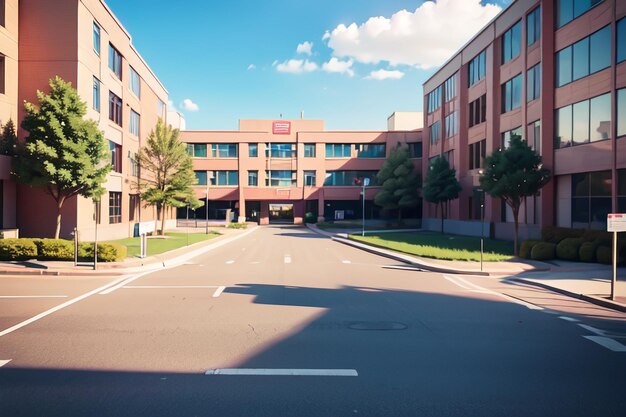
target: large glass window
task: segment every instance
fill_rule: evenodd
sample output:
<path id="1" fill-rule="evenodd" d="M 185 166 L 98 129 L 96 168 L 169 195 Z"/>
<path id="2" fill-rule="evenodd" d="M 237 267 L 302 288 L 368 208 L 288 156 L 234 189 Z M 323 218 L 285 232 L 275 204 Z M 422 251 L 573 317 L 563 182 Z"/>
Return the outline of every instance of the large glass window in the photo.
<path id="1" fill-rule="evenodd" d="M 541 35 L 541 8 L 537 7 L 527 15 L 527 21 L 526 19 L 527 27 L 527 44 L 528 46 L 532 45 L 540 39 Z"/>
<path id="2" fill-rule="evenodd" d="M 118 125 L 122 127 L 122 101 L 120 97 L 109 91 L 109 119 Z"/>
<path id="3" fill-rule="evenodd" d="M 617 22 L 616 42 L 617 54 L 617 62 L 619 63 L 626 60 L 626 18 L 623 18 Z"/>
<path id="4" fill-rule="evenodd" d="M 347 158 L 351 157 L 351 144 L 326 144 L 325 147 L 326 158 Z"/>
<path id="5" fill-rule="evenodd" d="M 211 186 L 238 186 L 239 182 L 238 181 L 238 171 L 230 170 L 232 171 L 212 171 L 212 175 L 209 175 L 210 179 Z"/>
<path id="6" fill-rule="evenodd" d="M 197 181 L 197 185 L 207 185 L 207 171 L 194 171 Z"/>
<path id="7" fill-rule="evenodd" d="M 141 95 L 141 86 L 140 77 L 138 73 L 136 72 L 132 66 L 130 66 L 129 69 L 130 74 L 129 81 L 129 87 L 132 92 L 138 97 L 142 96 Z"/>
<path id="8" fill-rule="evenodd" d="M 378 185 L 377 180 L 377 171 L 330 171 L 326 173 L 326 179 L 324 182 L 324 186 L 353 186 L 358 185 L 357 182 L 360 181 L 362 182 L 364 178 L 370 178 L 370 186 L 374 185 Z"/>
<path id="9" fill-rule="evenodd" d="M 482 123 L 486 121 L 486 95 L 483 95 L 469 104 L 469 127 Z"/>
<path id="10" fill-rule="evenodd" d="M 469 150 L 468 154 L 469 158 L 469 168 L 470 170 L 474 169 L 483 168 L 483 161 L 486 155 L 486 140 L 484 139 L 480 141 L 469 145 Z"/>
<path id="11" fill-rule="evenodd" d="M 355 145 L 357 152 L 357 158 L 384 158 L 386 155 L 386 144 L 358 144 Z"/>
<path id="12" fill-rule="evenodd" d="M 109 141 L 110 153 L 111 160 L 110 160 L 113 172 L 122 173 L 122 146 L 112 141 Z"/>
<path id="13" fill-rule="evenodd" d="M 248 171 L 248 186 L 258 186 L 258 171 L 254 170 L 255 171 Z"/>
<path id="14" fill-rule="evenodd" d="M 527 102 L 529 102 L 537 99 L 540 97 L 541 89 L 541 64 L 538 64 L 533 67 L 527 71 L 527 94 Z"/>
<path id="15" fill-rule="evenodd" d="M 555 148 L 562 148 L 567 147 L 572 145 L 572 106 L 567 106 L 556 110 L 556 120 L 555 127 L 556 125 L 555 144 Z"/>
<path id="16" fill-rule="evenodd" d="M 444 121 L 445 125 L 445 130 L 446 138 L 450 138 L 458 133 L 458 125 L 457 112 L 454 112 L 445 117 Z"/>
<path id="17" fill-rule="evenodd" d="M 484 50 L 473 59 L 472 59 L 468 65 L 468 87 L 473 85 L 484 78 L 486 74 L 486 55 Z"/>
<path id="18" fill-rule="evenodd" d="M 312 171 L 304 171 L 304 185 L 307 186 L 316 186 L 316 171 L 310 170 Z"/>
<path id="19" fill-rule="evenodd" d="M 456 75 L 451 76 L 453 77 L 448 78 L 444 84 L 445 96 L 445 102 L 447 102 L 451 100 L 455 97 L 456 97 L 456 87 L 455 89 L 456 81 Z"/>
<path id="20" fill-rule="evenodd" d="M 588 228 L 606 230 L 606 224 L 607 214 L 611 212 L 611 196 L 612 180 L 610 171 L 600 171 L 597 172 L 573 174 L 571 178 L 572 189 L 571 192 L 571 209 L 572 227 L 581 228 Z"/>
<path id="21" fill-rule="evenodd" d="M 539 154 L 541 154 L 541 122 L 542 121 L 538 120 L 534 122 L 529 124 L 528 123 L 527 136 L 527 140 L 529 145 Z"/>
<path id="22" fill-rule="evenodd" d="M 188 154 L 195 158 L 206 158 L 207 156 L 207 144 L 196 143 L 194 144 L 187 144 Z"/>
<path id="23" fill-rule="evenodd" d="M 428 94 L 428 113 L 432 113 L 433 112 L 441 107 L 441 93 L 442 87 L 441 85 Z"/>
<path id="24" fill-rule="evenodd" d="M 562 86 L 609 67 L 610 66 L 611 52 L 609 45 L 611 45 L 610 25 L 603 28 L 591 35 L 557 52 L 556 57 L 556 72 L 557 78 L 556 82 L 558 87 Z"/>
<path id="25" fill-rule="evenodd" d="M 434 123 L 429 127 L 430 134 L 429 132 L 430 139 L 430 143 L 433 144 L 440 140 L 441 138 L 441 131 L 440 122 L 438 121 Z"/>
<path id="26" fill-rule="evenodd" d="M 520 74 L 508 81 L 502 85 L 502 113 L 505 113 L 521 107 L 522 78 L 521 74 Z"/>
<path id="27" fill-rule="evenodd" d="M 93 109 L 97 111 L 98 112 L 100 112 L 100 81 L 95 77 L 93 77 L 93 92 L 92 103 Z"/>
<path id="28" fill-rule="evenodd" d="M 122 56 L 118 50 L 111 44 L 109 44 L 109 67 L 116 75 L 121 81 L 122 78 Z"/>
<path id="29" fill-rule="evenodd" d="M 296 171 L 286 170 L 267 170 L 266 173 L 266 186 L 273 187 L 287 187 L 296 186 Z"/>
<path id="30" fill-rule="evenodd" d="M 556 119 L 555 145 L 561 148 L 573 145 L 577 145 L 607 139 L 611 136 L 611 111 L 610 94 L 606 94 L 587 100 L 585 100 L 556 110 Z"/>
<path id="31" fill-rule="evenodd" d="M 503 34 L 502 39 L 502 64 L 506 63 L 519 55 L 521 50 L 521 21 L 519 21 L 507 31 Z"/>
<path id="32" fill-rule="evenodd" d="M 422 144 L 423 143 L 420 142 L 416 143 L 408 143 L 410 157 L 413 158 L 422 158 L 423 148 Z"/>
<path id="33" fill-rule="evenodd" d="M 101 29 L 99 25 L 95 22 L 93 22 L 93 48 L 97 55 L 100 55 L 101 47 Z"/>
<path id="34" fill-rule="evenodd" d="M 617 90 L 617 133 L 618 137 L 626 135 L 626 88 L 624 89 Z"/>
<path id="35" fill-rule="evenodd" d="M 588 100 L 573 104 L 573 118 L 572 137 L 573 145 L 577 145 L 589 142 L 589 138 L 589 101 Z"/>
<path id="36" fill-rule="evenodd" d="M 596 5 L 602 2 L 604 0 L 557 0 L 557 26 L 559 28 L 580 16 Z"/>
<path id="37" fill-rule="evenodd" d="M 308 158 L 312 158 L 316 157 L 316 145 L 314 144 L 306 143 L 308 144 L 304 144 L 304 157 Z"/>
<path id="38" fill-rule="evenodd" d="M 279 158 L 291 158 L 296 156 L 296 145 L 287 143 L 271 143 L 266 146 L 266 157 Z"/>
<path id="39" fill-rule="evenodd" d="M 238 148 L 237 144 L 211 144 L 211 156 L 214 158 L 236 158 L 238 155 Z"/>
<path id="40" fill-rule="evenodd" d="M 503 148 L 508 148 L 512 136 L 515 135 L 522 137 L 522 128 L 521 126 L 508 131 L 504 132 L 500 135 L 502 135 L 502 140 Z"/>
<path id="41" fill-rule="evenodd" d="M 249 145 L 248 143 L 249 157 L 258 157 L 258 144 L 254 143 L 250 143 Z"/>
<path id="42" fill-rule="evenodd" d="M 121 223 L 122 219 L 121 218 L 122 208 L 121 204 L 122 196 L 122 192 L 109 192 L 109 224 L 116 224 Z"/>
<path id="43" fill-rule="evenodd" d="M 598 141 L 608 139 L 611 135 L 611 101 L 609 93 L 592 99 L 590 100 L 590 141 Z"/>
<path id="44" fill-rule="evenodd" d="M 131 109 L 130 112 L 130 116 L 129 131 L 132 135 L 137 136 L 139 136 L 140 128 L 140 116 L 138 113 Z"/>

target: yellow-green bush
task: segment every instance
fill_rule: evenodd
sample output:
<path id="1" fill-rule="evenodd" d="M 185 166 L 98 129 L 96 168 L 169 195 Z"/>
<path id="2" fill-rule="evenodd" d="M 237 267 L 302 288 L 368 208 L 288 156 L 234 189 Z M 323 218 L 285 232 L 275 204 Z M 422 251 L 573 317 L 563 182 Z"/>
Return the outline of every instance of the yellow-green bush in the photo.
<path id="1" fill-rule="evenodd" d="M 526 240 L 521 243 L 519 251 L 519 256 L 524 259 L 531 259 L 531 251 L 534 246 L 539 243 L 541 243 L 541 241 L 537 240 Z"/>
<path id="2" fill-rule="evenodd" d="M 579 251 L 580 247 L 584 241 L 582 238 L 565 238 L 560 241 L 556 247 L 556 257 L 561 260 L 576 261 L 579 259 Z"/>
<path id="3" fill-rule="evenodd" d="M 98 261 L 103 262 L 114 262 L 124 260 L 127 256 L 127 248 L 126 246 L 114 243 L 98 243 Z M 94 257 L 94 243 L 81 243 L 79 246 L 79 258 L 82 260 L 91 261 Z"/>
<path id="4" fill-rule="evenodd" d="M 246 224 L 248 223 L 238 223 L 232 222 L 227 225 L 228 228 L 235 229 L 246 229 L 248 225 Z"/>
<path id="5" fill-rule="evenodd" d="M 74 243 L 71 241 L 59 239 L 34 239 L 34 242 L 37 247 L 37 259 L 42 260 L 74 260 Z"/>
<path id="6" fill-rule="evenodd" d="M 0 260 L 6 261 L 13 260 L 27 260 L 37 258 L 37 247 L 31 239 L 23 239 L 9 238 L 9 239 L 0 239 Z"/>
<path id="7" fill-rule="evenodd" d="M 549 242 L 540 242 L 533 246 L 531 250 L 531 259 L 536 260 L 549 260 L 554 259 L 555 255 L 556 248 L 556 244 Z"/>

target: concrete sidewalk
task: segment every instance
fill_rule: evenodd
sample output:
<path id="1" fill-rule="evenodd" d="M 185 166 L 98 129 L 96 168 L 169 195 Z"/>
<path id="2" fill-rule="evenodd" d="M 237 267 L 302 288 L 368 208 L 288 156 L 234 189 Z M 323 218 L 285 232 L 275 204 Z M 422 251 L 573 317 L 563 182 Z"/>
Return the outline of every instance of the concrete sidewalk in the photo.
<path id="1" fill-rule="evenodd" d="M 156 270 L 181 264 L 194 257 L 231 242 L 252 232 L 256 229 L 256 225 L 249 225 L 248 229 L 231 229 L 225 228 L 218 230 L 221 235 L 211 239 L 193 244 L 160 254 L 143 258 L 129 258 L 119 262 L 99 262 L 95 271 L 92 263 L 81 262 L 76 267 L 72 261 L 46 261 L 0 262 L 0 275 L 45 276 L 116 276 Z M 185 228 L 179 228 L 174 231 L 185 232 Z"/>
<path id="2" fill-rule="evenodd" d="M 510 261 L 492 262 L 485 262 L 481 271 L 480 262 L 452 261 L 438 260 L 411 255 L 382 248 L 348 239 L 345 231 L 324 231 L 312 224 L 308 224 L 309 229 L 341 243 L 404 263 L 416 270 L 424 270 L 441 273 L 492 276 L 507 280 L 543 288 L 569 296 L 581 299 L 609 308 L 626 312 L 626 268 L 622 267 L 617 270 L 616 300 L 610 300 L 612 272 L 611 266 L 592 263 L 570 262 L 557 260 L 548 262 L 533 261 L 517 258 Z"/>

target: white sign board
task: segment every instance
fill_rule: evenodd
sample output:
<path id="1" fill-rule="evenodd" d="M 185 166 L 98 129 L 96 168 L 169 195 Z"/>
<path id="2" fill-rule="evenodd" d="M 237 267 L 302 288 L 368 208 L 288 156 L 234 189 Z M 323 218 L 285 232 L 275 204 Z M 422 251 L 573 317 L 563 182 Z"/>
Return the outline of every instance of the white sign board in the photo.
<path id="1" fill-rule="evenodd" d="M 369 186 L 370 182 L 370 178 L 364 178 L 363 183 L 363 184 L 365 187 Z"/>
<path id="2" fill-rule="evenodd" d="M 150 221 L 146 222 L 140 222 L 139 225 L 139 235 L 150 233 L 155 231 L 155 222 L 153 221 Z"/>
<path id="3" fill-rule="evenodd" d="M 626 232 L 626 214 L 619 214 L 614 213 L 608 214 L 607 223 L 607 232 Z"/>

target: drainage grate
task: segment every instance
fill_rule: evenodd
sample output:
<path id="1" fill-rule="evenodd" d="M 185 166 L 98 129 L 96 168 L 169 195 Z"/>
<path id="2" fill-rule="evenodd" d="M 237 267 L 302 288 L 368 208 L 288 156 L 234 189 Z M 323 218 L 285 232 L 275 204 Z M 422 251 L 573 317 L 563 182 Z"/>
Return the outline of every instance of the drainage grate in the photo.
<path id="1" fill-rule="evenodd" d="M 409 327 L 405 324 L 397 322 L 353 322 L 348 325 L 348 328 L 355 330 L 385 331 L 390 330 L 404 330 Z"/>

